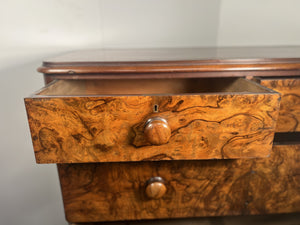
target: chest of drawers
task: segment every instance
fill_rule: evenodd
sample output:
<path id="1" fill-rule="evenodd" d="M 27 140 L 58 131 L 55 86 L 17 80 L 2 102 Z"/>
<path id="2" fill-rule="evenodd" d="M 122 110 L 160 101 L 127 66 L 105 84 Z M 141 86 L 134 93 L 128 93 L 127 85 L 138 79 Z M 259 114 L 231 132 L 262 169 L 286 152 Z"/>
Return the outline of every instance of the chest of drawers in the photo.
<path id="1" fill-rule="evenodd" d="M 72 223 L 123 220 L 260 214 L 300 212 L 300 148 L 299 144 L 300 96 L 300 48 L 195 48 L 191 49 L 112 50 L 81 51 L 45 61 L 39 69 L 44 75 L 46 86 L 25 100 L 35 155 L 37 163 L 57 163 L 67 221 Z"/>

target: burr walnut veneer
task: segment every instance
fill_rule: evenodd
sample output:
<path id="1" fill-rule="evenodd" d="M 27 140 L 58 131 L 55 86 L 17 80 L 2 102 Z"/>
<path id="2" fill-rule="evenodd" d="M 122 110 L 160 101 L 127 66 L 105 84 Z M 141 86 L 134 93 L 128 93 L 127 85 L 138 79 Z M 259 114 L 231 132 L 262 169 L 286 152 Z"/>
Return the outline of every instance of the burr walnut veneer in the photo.
<path id="1" fill-rule="evenodd" d="M 57 163 L 67 221 L 73 223 L 124 220 L 236 215 L 245 215 L 300 212 L 300 124 L 300 47 L 270 47 L 265 48 L 211 48 L 124 50 L 96 50 L 71 53 L 45 61 L 38 70 L 44 74 L 46 86 L 25 100 L 36 160 L 39 163 Z"/>
<path id="2" fill-rule="evenodd" d="M 290 78 L 261 78 L 259 80 L 261 84 L 274 90 L 279 92 L 283 95 L 281 100 L 280 115 L 279 120 L 277 121 L 277 125 L 276 132 L 300 132 L 300 79 Z"/>
<path id="3" fill-rule="evenodd" d="M 57 81 L 45 88 L 35 96 L 25 99 L 37 162 L 42 163 L 71 163 L 94 162 L 147 161 L 158 160 L 213 159 L 266 157 L 270 154 L 277 116 L 279 108 L 279 94 L 244 79 L 214 80 L 194 79 L 150 80 L 133 80 L 129 82 L 122 80 L 107 81 L 79 80 Z M 156 130 L 149 133 L 153 128 L 155 121 L 151 121 L 152 127 L 147 124 L 148 119 L 160 118 L 165 121 L 166 127 L 156 123 Z M 64 86 L 71 87 L 64 90 Z"/>

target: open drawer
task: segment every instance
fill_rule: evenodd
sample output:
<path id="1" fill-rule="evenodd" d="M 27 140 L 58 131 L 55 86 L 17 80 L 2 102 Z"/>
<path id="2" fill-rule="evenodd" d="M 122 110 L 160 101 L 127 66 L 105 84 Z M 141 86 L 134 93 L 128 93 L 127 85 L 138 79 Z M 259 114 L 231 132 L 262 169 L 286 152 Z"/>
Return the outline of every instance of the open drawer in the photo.
<path id="1" fill-rule="evenodd" d="M 204 79 L 195 78 L 191 79 L 148 79 L 126 80 L 56 80 L 32 96 L 25 99 L 28 117 L 36 159 L 38 163 L 72 163 L 95 162 L 141 161 L 166 160 L 226 159 L 240 158 L 267 157 L 270 153 L 278 114 L 280 97 L 278 93 L 253 82 L 240 78 L 228 78 Z"/>

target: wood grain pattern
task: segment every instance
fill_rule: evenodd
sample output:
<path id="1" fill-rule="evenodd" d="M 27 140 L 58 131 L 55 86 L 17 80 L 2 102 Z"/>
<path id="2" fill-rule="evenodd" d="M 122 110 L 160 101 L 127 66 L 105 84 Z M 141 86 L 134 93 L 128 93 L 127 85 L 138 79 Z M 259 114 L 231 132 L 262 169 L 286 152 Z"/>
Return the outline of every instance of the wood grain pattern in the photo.
<path id="1" fill-rule="evenodd" d="M 78 97 L 36 96 L 25 100 L 37 163 L 65 163 L 134 161 L 196 159 L 268 157 L 271 149 L 274 131 L 279 105 L 279 95 L 275 93 L 255 93 L 229 92 L 231 93 L 208 94 L 162 95 Z M 152 117 L 160 117 L 167 120 L 172 132 L 169 142 L 160 146 L 151 145 L 145 137 L 144 132 L 145 122 Z M 153 112 L 153 105 L 158 105 L 159 112 Z M 243 80 L 238 86 L 243 87 Z"/>
<path id="2" fill-rule="evenodd" d="M 148 198 L 153 199 L 160 199 L 166 193 L 167 189 L 165 185 L 165 184 L 164 180 L 160 177 L 152 177 L 146 182 L 145 187 L 145 193 Z"/>
<path id="3" fill-rule="evenodd" d="M 144 128 L 144 135 L 146 140 L 152 144 L 157 145 L 159 145 L 166 144 L 169 140 L 171 136 L 171 130 L 168 124 L 164 119 L 156 117 L 149 119 L 146 123 L 146 125 Z M 150 119 L 151 120 L 152 121 L 148 122 Z"/>
<path id="4" fill-rule="evenodd" d="M 125 163 L 74 164 L 69 165 L 65 164 L 58 165 L 66 215 L 68 222 L 83 222 L 164 218 L 192 217 L 234 215 L 246 215 L 300 212 L 300 145 L 293 146 L 275 146 L 270 158 L 266 159 L 214 160 L 194 161 L 180 161 Z M 145 195 L 145 181 L 154 176 L 159 176 L 165 179 L 167 190 L 166 194 L 159 200 L 149 200 Z"/>
<path id="5" fill-rule="evenodd" d="M 267 87 L 277 91 L 281 93 L 282 97 L 280 105 L 280 110 L 276 128 L 276 132 L 293 132 L 300 131 L 300 78 L 276 78 L 270 79 L 266 78 L 260 80 L 261 84 Z"/>

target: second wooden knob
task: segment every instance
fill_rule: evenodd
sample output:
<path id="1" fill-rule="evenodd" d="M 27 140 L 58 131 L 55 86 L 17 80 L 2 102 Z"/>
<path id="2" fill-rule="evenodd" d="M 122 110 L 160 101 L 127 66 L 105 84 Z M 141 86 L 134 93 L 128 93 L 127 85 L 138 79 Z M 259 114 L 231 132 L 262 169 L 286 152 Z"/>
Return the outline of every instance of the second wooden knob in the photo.
<path id="1" fill-rule="evenodd" d="M 146 184 L 146 189 L 145 191 L 148 198 L 153 199 L 159 199 L 163 197 L 167 190 L 167 189 L 164 183 L 165 183 L 163 179 L 160 177 L 153 177 L 149 179 Z"/>
<path id="2" fill-rule="evenodd" d="M 144 132 L 146 138 L 151 144 L 156 145 L 160 145 L 164 144 L 168 142 L 171 136 L 171 130 L 166 120 L 162 118 L 158 117 L 153 117 L 155 118 L 150 118 L 146 123 L 145 127 Z"/>

